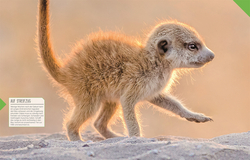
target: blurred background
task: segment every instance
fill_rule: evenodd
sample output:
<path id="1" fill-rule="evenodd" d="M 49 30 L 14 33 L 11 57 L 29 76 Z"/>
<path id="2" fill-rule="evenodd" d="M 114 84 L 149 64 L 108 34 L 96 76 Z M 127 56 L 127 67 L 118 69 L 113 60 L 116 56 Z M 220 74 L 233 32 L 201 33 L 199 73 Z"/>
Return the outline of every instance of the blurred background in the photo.
<path id="1" fill-rule="evenodd" d="M 245 132 L 250 130 L 250 18 L 231 0 L 152 0 L 104 0 L 94 0 L 90 1 L 84 0 L 52 0 L 50 5 L 51 17 L 51 34 L 54 49 L 58 56 L 62 56 L 70 52 L 75 43 L 90 33 L 101 30 L 108 31 L 120 31 L 130 36 L 143 37 L 158 21 L 166 19 L 174 19 L 188 24 L 195 28 L 204 39 L 207 45 L 216 55 L 214 60 L 201 70 L 195 70 L 190 74 L 183 75 L 179 80 L 178 84 L 173 88 L 173 94 L 183 101 L 186 106 L 196 112 L 200 112 L 212 117 L 214 121 L 202 124 L 198 124 L 182 120 L 158 111 L 151 106 L 140 108 L 143 132 L 145 137 L 152 137 L 160 135 L 170 135 L 200 138 L 210 138 L 221 135 L 239 132 Z M 19 134 L 44 133 L 62 132 L 63 112 L 69 105 L 57 95 L 57 89 L 53 87 L 38 61 L 35 42 L 36 34 L 36 21 L 38 0 L 0 0 L 0 98 L 7 104 L 0 112 L 0 136 L 7 136 Z M 8 97 L 43 97 L 45 101 L 45 127 L 39 128 L 10 128 L 8 124 Z M 120 121 L 111 127 L 118 132 L 122 132 L 122 125 Z M 93 130 L 90 126 L 86 130 Z"/>

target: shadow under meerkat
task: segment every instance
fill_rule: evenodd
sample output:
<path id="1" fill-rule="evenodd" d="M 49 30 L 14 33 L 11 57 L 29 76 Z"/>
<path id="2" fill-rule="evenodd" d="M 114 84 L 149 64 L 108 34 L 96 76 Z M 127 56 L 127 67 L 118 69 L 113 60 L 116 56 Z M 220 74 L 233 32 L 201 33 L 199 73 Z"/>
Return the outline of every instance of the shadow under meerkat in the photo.
<path id="1" fill-rule="evenodd" d="M 41 58 L 48 72 L 67 94 L 72 97 L 74 107 L 70 119 L 66 122 L 67 134 L 69 140 L 73 141 L 80 140 L 79 128 L 91 117 L 99 110 L 100 110 L 94 125 L 98 132 L 105 138 L 110 138 L 118 136 L 110 130 L 107 126 L 111 118 L 115 114 L 119 104 L 121 104 L 124 118 L 128 130 L 129 136 L 140 136 L 140 126 L 136 118 L 135 105 L 141 101 L 147 101 L 162 108 L 170 111 L 190 121 L 199 122 L 205 122 L 213 120 L 202 114 L 193 112 L 184 107 L 178 100 L 168 93 L 163 93 L 164 88 L 168 85 L 173 71 L 182 68 L 198 68 L 203 66 L 214 58 L 213 52 L 209 50 L 197 32 L 191 27 L 185 24 L 175 21 L 168 21 L 158 24 L 148 35 L 144 43 L 140 43 L 136 40 L 127 36 L 111 32 L 100 32 L 89 35 L 88 40 L 83 43 L 79 43 L 68 57 L 63 61 L 57 60 L 52 49 L 49 32 L 49 0 L 40 0 L 39 6 L 38 27 L 38 37 L 40 53 Z"/>

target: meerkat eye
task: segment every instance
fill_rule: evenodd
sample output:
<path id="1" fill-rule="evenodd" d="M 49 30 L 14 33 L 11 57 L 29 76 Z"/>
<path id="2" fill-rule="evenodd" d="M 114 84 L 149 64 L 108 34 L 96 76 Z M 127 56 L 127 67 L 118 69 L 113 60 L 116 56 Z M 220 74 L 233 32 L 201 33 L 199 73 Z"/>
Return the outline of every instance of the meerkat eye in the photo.
<path id="1" fill-rule="evenodd" d="M 158 45 L 158 49 L 160 54 L 163 55 L 168 51 L 168 42 L 165 40 L 163 40 L 159 42 Z"/>
<path id="2" fill-rule="evenodd" d="M 191 51 L 198 50 L 198 48 L 196 44 L 195 43 L 192 43 L 188 44 L 188 49 Z"/>

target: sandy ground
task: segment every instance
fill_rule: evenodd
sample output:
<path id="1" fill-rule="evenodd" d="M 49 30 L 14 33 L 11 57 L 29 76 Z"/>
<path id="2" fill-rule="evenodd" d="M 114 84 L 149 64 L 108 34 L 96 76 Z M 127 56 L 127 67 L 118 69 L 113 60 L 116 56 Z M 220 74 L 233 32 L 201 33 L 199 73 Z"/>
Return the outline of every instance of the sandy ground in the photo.
<path id="1" fill-rule="evenodd" d="M 96 159 L 115 159 L 152 160 L 156 159 L 165 160 L 169 159 L 184 160 L 218 159 L 223 160 L 237 159 L 238 160 L 245 160 L 250 159 L 250 132 L 230 134 L 217 137 L 210 139 L 193 139 L 184 137 L 168 136 L 162 136 L 153 138 L 131 137 L 123 137 L 108 139 L 105 140 L 96 133 L 93 133 L 88 131 L 81 135 L 86 141 L 79 141 L 71 142 L 67 140 L 64 132 L 52 134 L 41 134 L 19 135 L 4 137 L 0 137 L 0 159 L 9 159 L 13 160 L 22 159 L 49 159 L 47 160 L 56 159 L 70 159 L 68 160 L 79 159 L 89 160 Z"/>

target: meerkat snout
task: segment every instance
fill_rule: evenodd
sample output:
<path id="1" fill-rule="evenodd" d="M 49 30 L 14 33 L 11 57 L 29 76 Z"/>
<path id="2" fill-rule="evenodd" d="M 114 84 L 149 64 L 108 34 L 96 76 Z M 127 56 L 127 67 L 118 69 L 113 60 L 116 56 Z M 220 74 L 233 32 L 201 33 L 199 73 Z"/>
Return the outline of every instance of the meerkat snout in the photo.
<path id="1" fill-rule="evenodd" d="M 213 52 L 208 48 L 205 46 L 203 46 L 201 50 L 201 51 L 198 52 L 196 56 L 195 54 L 193 59 L 190 63 L 192 67 L 197 68 L 204 66 L 204 65 L 213 60 L 215 56 Z"/>
<path id="2" fill-rule="evenodd" d="M 204 63 L 205 63 L 209 62 L 213 60 L 215 56 L 214 54 L 210 49 L 206 48 L 205 51 L 202 52 L 205 52 L 198 57 L 199 62 Z"/>
<path id="3" fill-rule="evenodd" d="M 206 55 L 207 62 L 209 62 L 213 60 L 215 56 L 213 52 L 209 49 L 206 47 L 207 52 Z"/>

